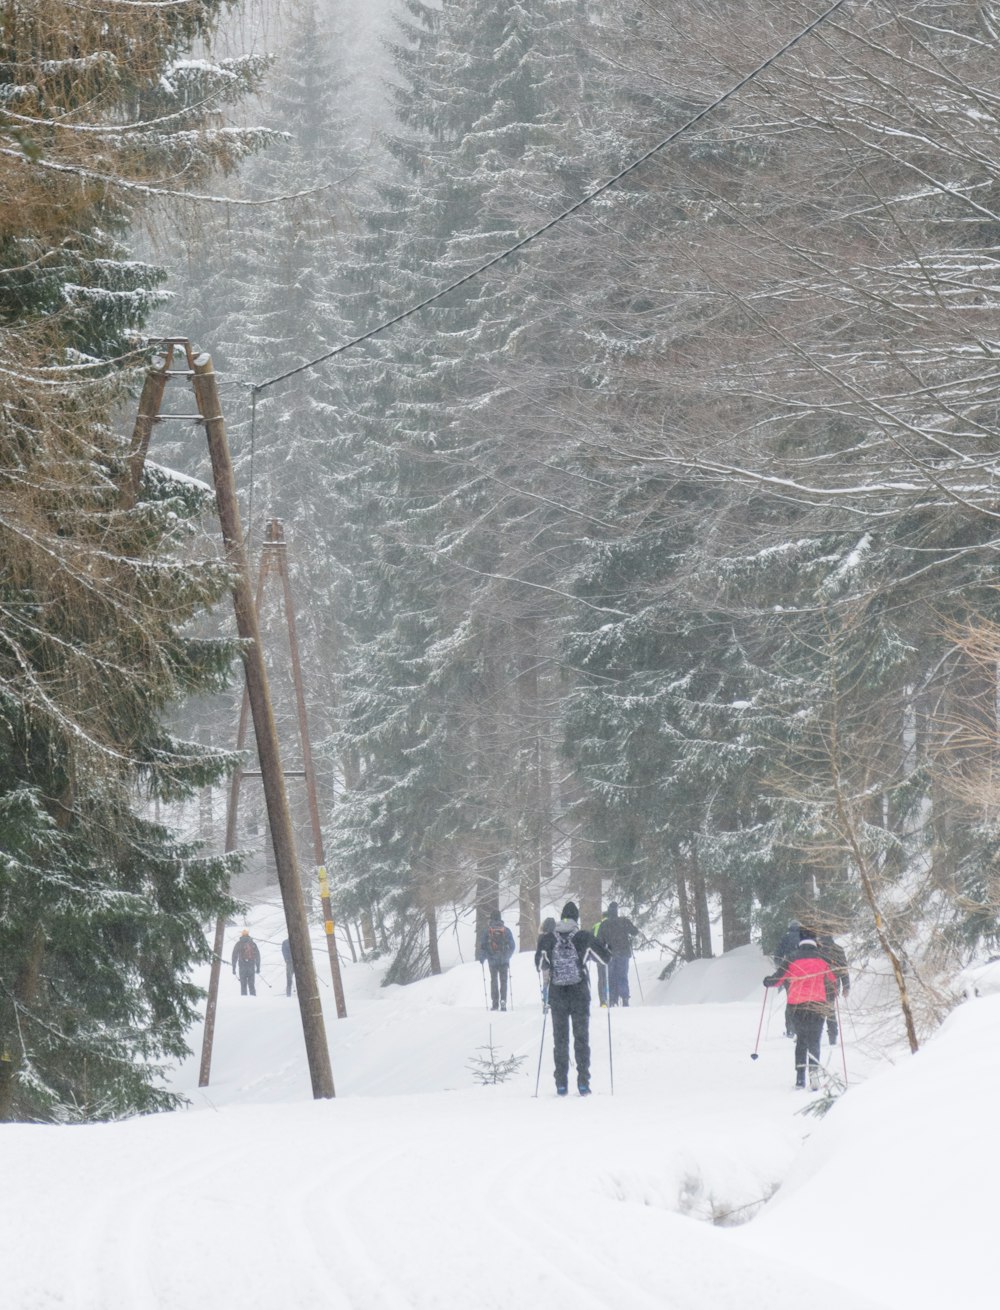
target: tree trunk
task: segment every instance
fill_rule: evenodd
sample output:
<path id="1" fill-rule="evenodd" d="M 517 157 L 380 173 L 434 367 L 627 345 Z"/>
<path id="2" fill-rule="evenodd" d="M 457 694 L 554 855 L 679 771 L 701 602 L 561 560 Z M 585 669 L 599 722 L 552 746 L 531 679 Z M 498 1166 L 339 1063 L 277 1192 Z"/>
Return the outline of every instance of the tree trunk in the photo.
<path id="1" fill-rule="evenodd" d="M 442 971 L 439 951 L 436 912 L 434 905 L 430 903 L 426 909 L 426 918 L 428 930 L 430 973 L 435 976 L 440 975 Z"/>
<path id="2" fill-rule="evenodd" d="M 10 1035 L 12 1043 L 17 1028 L 14 1009 L 30 1009 L 38 990 L 45 951 L 45 939 L 43 930 L 37 927 L 26 956 L 14 984 L 11 1011 Z M 12 1044 L 0 1052 L 0 1122 L 10 1122 L 13 1112 L 16 1077 L 23 1064 L 23 1053 L 19 1042 L 16 1050 Z"/>
<path id="3" fill-rule="evenodd" d="M 691 891 L 694 902 L 695 922 L 695 952 L 697 958 L 712 958 L 711 925 L 706 883 L 699 864 L 696 844 L 692 849 L 692 864 Z"/>
<path id="4" fill-rule="evenodd" d="M 687 889 L 685 863 L 678 859 L 676 879 L 678 900 L 678 910 L 682 940 L 682 955 L 684 960 L 689 962 L 695 958 L 695 949 L 693 937 L 688 893 Z"/>

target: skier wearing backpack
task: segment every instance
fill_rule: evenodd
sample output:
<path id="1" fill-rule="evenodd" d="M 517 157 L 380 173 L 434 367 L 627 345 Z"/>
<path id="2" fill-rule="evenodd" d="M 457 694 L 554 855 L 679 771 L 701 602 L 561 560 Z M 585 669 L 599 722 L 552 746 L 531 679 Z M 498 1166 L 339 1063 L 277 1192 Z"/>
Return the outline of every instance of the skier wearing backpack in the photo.
<path id="1" fill-rule="evenodd" d="M 590 1095 L 590 1049 L 589 1040 L 590 984 L 586 961 L 592 956 L 605 964 L 611 964 L 611 952 L 588 931 L 580 929 L 578 907 L 572 902 L 567 902 L 562 911 L 562 919 L 551 932 L 541 935 L 535 955 L 536 970 L 542 968 L 545 960 L 550 974 L 548 992 L 554 1043 L 554 1075 L 557 1095 L 565 1096 L 568 1091 L 569 1055 L 569 1031 L 572 1024 L 578 1091 L 583 1096 Z"/>
<path id="2" fill-rule="evenodd" d="M 477 960 L 489 964 L 491 989 L 491 1007 L 493 1011 L 506 1009 L 509 968 L 509 963 L 517 948 L 512 932 L 504 924 L 499 910 L 492 910 L 489 922 L 480 939 Z"/>
<path id="3" fill-rule="evenodd" d="M 608 1004 L 628 1006 L 630 995 L 628 976 L 632 950 L 631 939 L 639 932 L 631 920 L 620 916 L 618 902 L 610 902 L 605 919 L 601 922 L 597 938 L 611 952 L 611 962 L 608 972 Z"/>
<path id="4" fill-rule="evenodd" d="M 255 995 L 255 974 L 259 974 L 261 959 L 259 949 L 249 933 L 248 929 L 244 928 L 233 949 L 232 958 L 233 975 L 239 967 L 241 995 Z"/>

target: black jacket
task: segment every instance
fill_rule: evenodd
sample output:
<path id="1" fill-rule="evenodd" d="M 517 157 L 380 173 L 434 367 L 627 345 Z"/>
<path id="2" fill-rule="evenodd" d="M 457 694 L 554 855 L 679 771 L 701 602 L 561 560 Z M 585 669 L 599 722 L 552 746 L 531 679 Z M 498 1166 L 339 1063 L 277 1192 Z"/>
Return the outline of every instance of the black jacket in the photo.
<path id="1" fill-rule="evenodd" d="M 573 943 L 579 958 L 583 982 L 589 987 L 589 977 L 586 967 L 588 959 L 592 956 L 604 964 L 610 964 L 611 954 L 608 948 L 589 932 L 578 928 L 573 933 Z M 540 935 L 534 958 L 536 970 L 544 966 L 547 971 L 551 969 L 552 952 L 556 943 L 556 933 L 553 931 Z M 572 921 L 562 920 L 560 926 L 566 931 L 566 925 Z"/>
<path id="2" fill-rule="evenodd" d="M 818 952 L 829 964 L 837 980 L 837 989 L 846 996 L 850 993 L 850 979 L 846 954 L 841 946 L 829 934 L 822 934 L 817 939 Z"/>
<path id="3" fill-rule="evenodd" d="M 639 931 L 630 919 L 620 916 L 617 911 L 609 909 L 608 914 L 598 927 L 597 940 L 607 947 L 613 956 L 631 956 L 631 940 Z"/>

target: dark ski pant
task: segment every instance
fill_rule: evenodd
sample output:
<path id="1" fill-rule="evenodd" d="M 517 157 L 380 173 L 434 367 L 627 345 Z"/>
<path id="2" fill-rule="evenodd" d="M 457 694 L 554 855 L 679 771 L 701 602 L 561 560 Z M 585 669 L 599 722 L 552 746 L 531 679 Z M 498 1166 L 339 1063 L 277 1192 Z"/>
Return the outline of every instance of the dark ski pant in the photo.
<path id="1" fill-rule="evenodd" d="M 506 1005 L 509 969 L 509 964 L 489 961 L 491 998 L 492 1009 L 497 1009 L 500 1002 Z"/>
<path id="2" fill-rule="evenodd" d="M 578 1087 L 589 1086 L 590 1074 L 589 1020 L 590 1014 L 590 996 L 588 983 L 582 982 L 569 986 L 549 984 L 549 1007 L 551 1012 L 554 1044 L 554 1078 L 557 1089 L 568 1087 L 569 1056 L 569 1030 L 572 1022 L 575 1062 Z"/>
<path id="3" fill-rule="evenodd" d="M 629 980 L 629 973 L 630 955 L 613 955 L 608 969 L 609 979 L 609 993 L 608 1000 L 611 1007 L 620 1004 L 627 1005 L 630 999 Z"/>
<path id="4" fill-rule="evenodd" d="M 806 1005 L 793 1005 L 788 1007 L 792 1012 L 792 1021 L 795 1034 L 795 1053 L 796 1085 L 805 1086 L 807 1064 L 819 1066 L 820 1044 L 826 1013 Z"/>
<path id="5" fill-rule="evenodd" d="M 603 1007 L 608 1004 L 608 973 L 607 966 L 599 962 L 597 964 L 597 988 L 599 1005 Z"/>
<path id="6" fill-rule="evenodd" d="M 242 995 L 255 995 L 255 967 L 252 961 L 248 962 L 239 961 L 239 976 Z"/>

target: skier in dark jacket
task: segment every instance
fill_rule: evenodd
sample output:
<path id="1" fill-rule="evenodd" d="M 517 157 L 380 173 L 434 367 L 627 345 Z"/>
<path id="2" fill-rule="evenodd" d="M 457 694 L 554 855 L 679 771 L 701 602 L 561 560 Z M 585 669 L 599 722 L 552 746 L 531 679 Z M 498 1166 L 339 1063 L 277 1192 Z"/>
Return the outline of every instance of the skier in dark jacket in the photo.
<path id="1" fill-rule="evenodd" d="M 632 954 L 632 939 L 639 931 L 630 919 L 620 916 L 618 902 L 611 902 L 608 907 L 607 915 L 600 925 L 597 938 L 611 953 L 611 961 L 608 971 L 608 1005 L 628 1006 L 630 997 L 629 980 L 629 967 Z"/>
<path id="2" fill-rule="evenodd" d="M 294 979 L 294 972 L 290 944 L 289 940 L 285 939 L 282 943 L 282 954 L 286 967 L 286 996 L 291 998 Z"/>
<path id="3" fill-rule="evenodd" d="M 779 941 L 776 953 L 773 957 L 776 972 L 781 973 L 785 968 L 792 957 L 797 952 L 801 938 L 801 925 L 799 921 L 793 918 L 789 922 L 787 929 Z M 792 1013 L 786 999 L 785 1018 L 785 1036 L 794 1038 L 795 1034 L 792 1022 Z"/>
<path id="4" fill-rule="evenodd" d="M 516 944 L 510 929 L 504 926 L 500 910 L 493 910 L 490 915 L 490 919 L 480 938 L 476 959 L 489 965 L 491 988 L 491 1010 L 506 1010 L 509 969 L 509 963 L 516 949 Z"/>
<path id="5" fill-rule="evenodd" d="M 548 916 L 542 923 L 535 954 L 536 968 L 540 975 L 541 991 L 544 1012 L 548 1010 L 548 999 L 550 972 L 547 959 L 540 960 L 539 954 L 542 939 L 545 935 L 553 932 L 556 922 L 554 918 Z"/>
<path id="6" fill-rule="evenodd" d="M 234 946 L 232 954 L 232 966 L 234 976 L 238 967 L 242 995 L 255 995 L 255 975 L 259 974 L 261 959 L 259 949 L 249 933 L 248 929 L 244 928 Z"/>
<path id="7" fill-rule="evenodd" d="M 823 1025 L 830 1012 L 830 1005 L 836 985 L 836 978 L 828 963 L 820 954 L 815 940 L 807 935 L 800 942 L 798 950 L 781 971 L 764 978 L 765 987 L 788 985 L 788 1007 L 792 1012 L 792 1020 L 796 1038 L 795 1052 L 796 1088 L 805 1088 L 807 1071 L 811 1090 L 819 1088 L 819 1051 Z"/>
<path id="8" fill-rule="evenodd" d="M 569 1055 L 569 1031 L 572 1024 L 578 1092 L 583 1096 L 590 1095 L 590 1053 L 589 1036 L 590 986 L 587 962 L 590 956 L 606 964 L 611 962 L 611 952 L 589 932 L 579 928 L 579 910 L 573 902 L 567 902 L 562 911 L 562 918 L 552 931 L 541 935 L 535 954 L 536 970 L 545 962 L 550 972 L 549 1005 L 552 1015 L 554 1050 L 554 1075 L 557 1095 L 566 1096 L 568 1089 Z"/>
<path id="9" fill-rule="evenodd" d="M 843 948 L 828 934 L 818 934 L 817 943 L 821 955 L 829 963 L 837 981 L 836 992 L 847 998 L 850 991 L 850 978 L 846 954 Z M 827 1020 L 827 1034 L 831 1046 L 837 1045 L 839 1034 L 836 1009 L 834 1005 Z"/>

